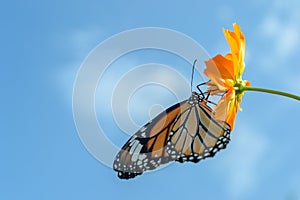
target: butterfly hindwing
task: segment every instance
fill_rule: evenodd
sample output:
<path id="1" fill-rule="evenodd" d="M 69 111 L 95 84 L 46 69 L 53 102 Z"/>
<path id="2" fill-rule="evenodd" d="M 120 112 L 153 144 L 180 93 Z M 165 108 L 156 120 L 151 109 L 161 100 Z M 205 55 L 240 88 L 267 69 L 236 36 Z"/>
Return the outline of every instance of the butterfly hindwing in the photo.
<path id="1" fill-rule="evenodd" d="M 188 109 L 184 109 L 177 118 L 172 127 L 167 145 L 168 152 L 172 158 L 174 158 L 179 162 L 191 161 L 192 162 L 198 162 L 202 159 L 213 156 L 218 150 L 225 148 L 229 141 L 230 127 L 226 122 L 216 121 L 213 117 L 211 108 L 207 106 L 205 102 L 200 99 L 198 95 L 195 94 L 187 101 Z"/>
<path id="2" fill-rule="evenodd" d="M 211 109 L 205 104 L 201 102 L 192 104 L 190 101 L 191 107 L 186 116 L 182 115 L 184 119 L 179 119 L 174 125 L 173 129 L 171 133 L 170 142 L 172 145 L 172 155 L 177 157 L 176 161 L 182 162 L 189 161 L 194 162 L 198 162 L 202 159 L 214 156 L 217 151 L 226 147 L 230 139 L 230 126 L 225 122 L 216 121 L 213 117 Z"/>

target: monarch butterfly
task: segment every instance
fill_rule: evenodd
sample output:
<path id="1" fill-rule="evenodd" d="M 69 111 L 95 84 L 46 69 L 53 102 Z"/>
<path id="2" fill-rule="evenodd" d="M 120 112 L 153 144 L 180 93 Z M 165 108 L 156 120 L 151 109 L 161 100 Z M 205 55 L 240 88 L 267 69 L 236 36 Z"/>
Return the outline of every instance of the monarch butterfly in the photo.
<path id="1" fill-rule="evenodd" d="M 226 122 L 214 119 L 212 109 L 207 105 L 209 94 L 205 97 L 203 93 L 197 85 L 200 93 L 193 92 L 190 98 L 172 106 L 161 113 L 135 133 L 125 144 L 115 158 L 113 166 L 114 170 L 118 172 L 118 177 L 122 179 L 129 179 L 141 174 L 146 171 L 155 169 L 161 165 L 173 161 L 183 162 L 188 161 L 196 163 L 203 159 L 214 156 L 216 152 L 225 148 L 229 141 L 231 128 Z"/>

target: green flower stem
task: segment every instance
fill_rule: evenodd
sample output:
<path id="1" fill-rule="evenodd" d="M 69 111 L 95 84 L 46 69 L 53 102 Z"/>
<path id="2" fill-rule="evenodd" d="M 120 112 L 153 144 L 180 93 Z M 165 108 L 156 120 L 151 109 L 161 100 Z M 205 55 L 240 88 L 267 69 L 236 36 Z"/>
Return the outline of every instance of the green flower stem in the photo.
<path id="1" fill-rule="evenodd" d="M 252 87 L 248 86 L 245 86 L 239 89 L 243 92 L 244 91 L 255 91 L 267 93 L 279 95 L 295 99 L 299 101 L 300 101 L 300 96 L 295 95 L 288 93 L 275 90 L 273 90 L 261 88 Z"/>

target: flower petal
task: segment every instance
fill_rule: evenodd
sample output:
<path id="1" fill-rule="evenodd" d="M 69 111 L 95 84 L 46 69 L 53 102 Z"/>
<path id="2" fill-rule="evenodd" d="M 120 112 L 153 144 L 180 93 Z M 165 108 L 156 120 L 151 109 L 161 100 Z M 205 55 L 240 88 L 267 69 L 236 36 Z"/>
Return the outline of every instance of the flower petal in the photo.
<path id="1" fill-rule="evenodd" d="M 230 96 L 232 97 L 226 97 L 222 98 L 214 109 L 215 117 L 216 119 L 222 121 L 226 121 L 230 126 L 232 131 L 234 129 L 234 125 L 237 111 L 237 103 L 234 98 L 233 99 L 231 94 Z"/>
<path id="2" fill-rule="evenodd" d="M 231 52 L 233 57 L 232 59 L 234 66 L 234 73 L 236 76 L 236 78 L 241 78 L 241 76 L 244 70 L 244 66 L 245 46 L 245 39 L 244 35 L 240 30 L 240 28 L 238 24 L 234 23 L 233 25 L 234 29 L 234 32 L 233 32 L 229 30 L 223 29 L 224 34 L 228 43 L 230 47 Z"/>
<path id="3" fill-rule="evenodd" d="M 215 107 L 214 110 L 214 116 L 217 120 L 222 121 L 226 121 L 228 109 L 228 103 L 229 105 L 228 99 L 223 97 L 218 103 Z"/>
<path id="4" fill-rule="evenodd" d="M 223 80 L 230 79 L 234 80 L 234 75 L 233 64 L 232 60 L 229 58 L 231 57 L 230 55 L 226 55 L 226 57 L 221 56 L 220 54 L 205 62 L 206 66 L 206 68 L 204 71 L 204 72 L 208 78 L 209 77 L 212 81 L 212 82 L 216 84 L 219 89 L 225 91 L 227 90 L 226 86 L 224 84 L 225 81 Z"/>
<path id="5" fill-rule="evenodd" d="M 234 98 L 229 106 L 229 110 L 227 114 L 226 122 L 230 125 L 232 131 L 234 129 L 234 125 L 236 117 L 237 109 L 236 100 L 235 102 Z"/>

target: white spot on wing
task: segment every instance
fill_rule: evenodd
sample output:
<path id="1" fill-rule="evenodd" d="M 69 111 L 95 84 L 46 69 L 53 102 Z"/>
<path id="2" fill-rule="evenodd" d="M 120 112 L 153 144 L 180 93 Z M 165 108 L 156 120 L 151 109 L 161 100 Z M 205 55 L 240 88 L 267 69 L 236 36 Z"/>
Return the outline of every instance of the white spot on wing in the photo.
<path id="1" fill-rule="evenodd" d="M 132 143 L 136 138 L 138 136 L 134 135 L 133 135 L 129 142 L 131 144 L 128 146 L 132 146 Z"/>
<path id="2" fill-rule="evenodd" d="M 145 159 L 146 157 L 146 155 L 144 154 L 140 154 L 138 159 L 141 160 Z"/>
<path id="3" fill-rule="evenodd" d="M 138 158 L 140 154 L 140 150 L 142 149 L 142 146 L 139 142 L 134 152 L 133 153 L 132 160 L 133 162 L 137 161 Z"/>
<path id="4" fill-rule="evenodd" d="M 130 144 L 131 148 L 129 152 L 131 154 L 132 156 L 132 154 L 135 150 L 138 144 L 139 144 L 141 143 L 137 140 L 135 140 L 131 145 Z"/>
<path id="5" fill-rule="evenodd" d="M 141 132 L 143 132 L 148 128 L 145 126 L 141 128 L 140 131 Z"/>
<path id="6" fill-rule="evenodd" d="M 146 137 L 146 136 L 145 132 L 142 132 L 141 135 L 142 137 Z"/>

